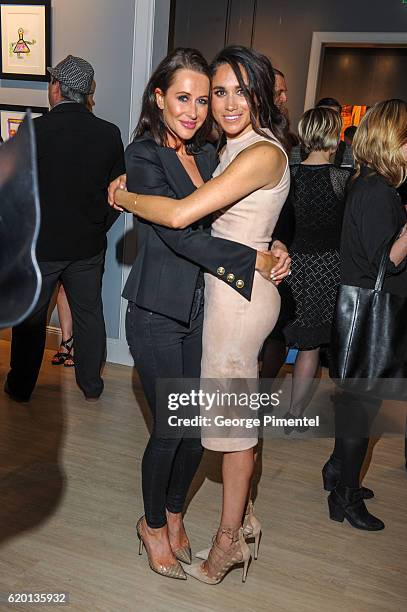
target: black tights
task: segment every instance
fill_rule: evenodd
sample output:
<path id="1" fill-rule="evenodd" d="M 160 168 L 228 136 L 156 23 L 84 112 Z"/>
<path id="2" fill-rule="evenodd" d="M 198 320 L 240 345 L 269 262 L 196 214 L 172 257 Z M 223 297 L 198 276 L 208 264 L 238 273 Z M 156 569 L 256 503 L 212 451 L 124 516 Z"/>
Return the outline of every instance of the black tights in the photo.
<path id="1" fill-rule="evenodd" d="M 369 441 L 369 438 L 336 438 L 334 449 L 332 455 L 332 459 L 340 462 L 341 473 L 340 484 L 345 487 L 355 488 L 359 488 L 360 484 L 360 474 L 363 463 L 365 459 Z"/>
<path id="2" fill-rule="evenodd" d="M 166 510 L 176 514 L 183 511 L 187 493 L 200 462 L 203 450 L 199 437 L 192 438 L 178 437 L 163 437 L 159 423 L 160 418 L 167 419 L 169 415 L 167 404 L 157 405 L 156 384 L 159 379 L 199 378 L 202 346 L 203 301 L 196 298 L 189 324 L 184 324 L 140 308 L 129 302 L 126 319 L 126 335 L 145 394 L 154 419 L 154 427 L 142 459 L 142 486 L 146 521 L 150 528 L 162 528 L 166 523 Z"/>
<path id="3" fill-rule="evenodd" d="M 340 465 L 341 474 L 340 479 L 340 485 L 344 487 L 360 488 L 360 474 L 367 452 L 369 441 L 368 433 L 371 425 L 380 409 L 381 401 L 376 399 L 346 393 L 342 393 L 335 399 L 335 423 L 337 435 L 332 455 L 332 460 Z"/>

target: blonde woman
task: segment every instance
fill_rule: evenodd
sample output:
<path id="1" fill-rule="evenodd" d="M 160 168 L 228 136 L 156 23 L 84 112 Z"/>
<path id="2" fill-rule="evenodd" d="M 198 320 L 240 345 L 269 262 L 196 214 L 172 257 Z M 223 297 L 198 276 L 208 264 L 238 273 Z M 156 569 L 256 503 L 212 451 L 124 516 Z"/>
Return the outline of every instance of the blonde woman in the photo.
<path id="1" fill-rule="evenodd" d="M 326 107 L 317 107 L 306 111 L 298 125 L 301 143 L 307 154 L 306 159 L 301 163 L 291 166 L 291 186 L 289 203 L 292 207 L 294 216 L 294 237 L 290 249 L 292 260 L 292 275 L 287 279 L 295 304 L 295 317 L 284 329 L 287 346 L 299 349 L 294 369 L 290 409 L 287 416 L 300 416 L 305 408 L 319 364 L 320 347 L 325 346 L 329 343 L 336 292 L 339 281 L 339 248 L 346 186 L 350 176 L 350 170 L 335 167 L 331 162 L 339 144 L 342 125 L 340 114 L 336 110 Z M 286 426 L 286 433 L 291 433 L 293 428 Z"/>
<path id="2" fill-rule="evenodd" d="M 407 177 L 407 102 L 395 99 L 375 104 L 363 118 L 354 138 L 353 147 L 356 164 L 356 173 L 347 197 L 340 248 L 341 262 L 341 284 L 370 289 L 374 288 L 383 249 L 398 232 L 398 236 L 391 250 L 383 291 L 407 297 L 407 246 L 406 213 L 396 189 Z M 346 518 L 351 525 L 362 530 L 376 531 L 384 528 L 384 523 L 369 513 L 364 502 L 365 495 L 360 485 L 360 473 L 367 449 L 366 425 L 380 407 L 380 401 L 346 393 L 340 397 L 336 412 L 336 423 L 343 433 L 345 427 L 352 428 L 349 436 L 336 439 L 333 454 L 330 459 L 330 488 L 335 487 L 328 498 L 330 519 L 341 522 Z"/>

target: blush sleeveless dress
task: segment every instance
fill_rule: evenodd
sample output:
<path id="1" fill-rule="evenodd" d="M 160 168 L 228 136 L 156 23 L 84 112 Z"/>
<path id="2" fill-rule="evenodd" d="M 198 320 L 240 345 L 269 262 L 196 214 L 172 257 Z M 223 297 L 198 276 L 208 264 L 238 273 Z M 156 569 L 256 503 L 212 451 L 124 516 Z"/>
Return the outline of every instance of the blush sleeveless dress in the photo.
<path id="1" fill-rule="evenodd" d="M 272 330 L 278 318 L 280 307 L 280 298 L 277 288 L 255 271 L 251 301 L 247 300 L 236 291 L 210 274 L 205 274 L 205 298 L 201 376 L 203 389 L 213 388 L 223 379 L 258 379 L 258 356 L 264 341 Z M 289 192 L 290 182 L 288 158 L 285 171 L 278 185 L 271 189 L 257 190 L 238 202 L 217 213 L 217 217 L 212 226 L 212 235 L 244 244 L 260 251 L 267 251 L 276 222 Z M 240 438 L 241 431 L 238 427 L 220 428 L 216 434 L 203 426 L 202 431 L 202 444 L 207 449 L 224 452 L 243 450 L 256 446 L 258 439 L 257 430 L 252 430 Z M 229 140 L 221 156 L 219 165 L 212 176 L 216 177 L 222 173 L 242 150 L 260 141 L 271 142 L 285 153 L 283 147 L 268 130 L 269 140 L 252 130 L 237 138 Z M 228 281 L 239 286 L 239 279 L 229 274 Z M 206 416 L 211 416 L 210 411 L 203 410 Z M 223 391 L 229 386 L 226 381 Z"/>

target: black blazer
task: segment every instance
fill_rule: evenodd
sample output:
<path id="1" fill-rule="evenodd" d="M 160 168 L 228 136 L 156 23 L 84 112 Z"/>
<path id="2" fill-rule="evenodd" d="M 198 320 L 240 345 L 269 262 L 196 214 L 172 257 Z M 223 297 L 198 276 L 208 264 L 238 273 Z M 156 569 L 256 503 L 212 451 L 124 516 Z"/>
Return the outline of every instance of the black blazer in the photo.
<path id="1" fill-rule="evenodd" d="M 102 251 L 105 246 L 107 231 L 119 215 L 107 203 L 107 190 L 109 182 L 124 172 L 124 151 L 119 129 L 114 125 L 96 117 L 83 105 L 75 103 L 64 103 L 55 107 L 48 113 L 34 120 L 36 136 L 41 213 L 41 225 L 37 248 L 37 256 L 40 261 L 77 260 L 91 257 Z"/>
<path id="2" fill-rule="evenodd" d="M 232 241 L 211 237 L 210 232 L 211 218 L 208 217 L 183 230 L 175 230 L 152 224 L 143 220 L 138 219 L 138 254 L 123 291 L 123 297 L 146 309 L 188 323 L 200 267 L 212 273 L 250 301 L 256 260 L 256 250 Z M 147 133 L 128 146 L 125 154 L 128 190 L 136 193 L 158 195 L 181 199 L 191 194 L 195 187 L 173 149 L 157 145 L 151 135 Z M 195 158 L 199 170 L 204 181 L 209 180 L 216 165 L 216 155 L 213 146 L 208 143 Z"/>

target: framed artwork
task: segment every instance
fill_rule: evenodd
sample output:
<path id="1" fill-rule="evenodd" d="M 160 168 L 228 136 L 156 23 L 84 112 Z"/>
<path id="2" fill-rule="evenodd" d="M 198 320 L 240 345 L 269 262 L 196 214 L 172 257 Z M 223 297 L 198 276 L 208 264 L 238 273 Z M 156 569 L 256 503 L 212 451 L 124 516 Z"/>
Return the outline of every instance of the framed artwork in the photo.
<path id="1" fill-rule="evenodd" d="M 5 141 L 14 136 L 23 120 L 26 113 L 26 107 L 14 105 L 0 105 L 0 134 L 3 141 Z M 33 118 L 40 116 L 48 112 L 48 108 L 44 107 L 30 107 Z"/>
<path id="2" fill-rule="evenodd" d="M 50 0 L 11 0 L 7 2 L 0 0 L 0 33 L 1 43 L 0 66 L 0 79 L 11 79 L 45 81 L 49 81 L 49 75 L 46 70 L 47 66 L 51 66 Z"/>
<path id="3" fill-rule="evenodd" d="M 368 108 L 366 105 L 343 105 L 341 110 L 341 114 L 343 123 L 341 135 L 341 139 L 343 139 L 346 128 L 352 125 L 358 126 L 361 120 L 365 114 Z"/>

